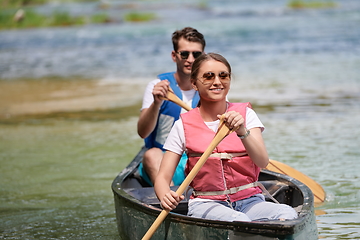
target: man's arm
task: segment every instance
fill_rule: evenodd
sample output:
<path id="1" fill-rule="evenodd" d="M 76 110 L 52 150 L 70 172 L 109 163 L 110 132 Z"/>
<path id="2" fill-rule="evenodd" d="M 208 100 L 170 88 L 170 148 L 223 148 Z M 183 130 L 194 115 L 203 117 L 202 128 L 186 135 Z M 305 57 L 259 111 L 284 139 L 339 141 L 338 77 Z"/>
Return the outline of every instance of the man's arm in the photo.
<path id="1" fill-rule="evenodd" d="M 144 138 L 148 137 L 155 127 L 158 119 L 159 110 L 159 106 L 157 106 L 154 101 L 154 103 L 148 108 L 146 108 L 141 111 L 137 126 L 137 130 L 140 137 L 144 139 Z"/>
<path id="2" fill-rule="evenodd" d="M 155 128 L 158 118 L 160 107 L 163 101 L 160 97 L 166 97 L 169 86 L 169 82 L 166 80 L 162 80 L 164 81 L 161 81 L 155 85 L 152 92 L 154 100 L 152 104 L 151 104 L 149 108 L 145 108 L 141 111 L 137 127 L 138 133 L 141 138 L 145 138 L 149 136 L 150 134 Z"/>

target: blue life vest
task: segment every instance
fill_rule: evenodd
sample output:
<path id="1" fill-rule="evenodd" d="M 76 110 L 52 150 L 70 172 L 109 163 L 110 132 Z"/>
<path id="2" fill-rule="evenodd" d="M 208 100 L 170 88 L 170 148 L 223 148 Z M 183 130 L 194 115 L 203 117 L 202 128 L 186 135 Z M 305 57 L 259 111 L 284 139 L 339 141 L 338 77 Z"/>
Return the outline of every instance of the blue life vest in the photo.
<path id="1" fill-rule="evenodd" d="M 155 147 L 159 148 L 163 150 L 163 145 L 175 121 L 178 120 L 181 112 L 181 107 L 174 103 L 173 102 L 164 100 L 160 108 L 158 119 L 156 126 L 152 133 L 148 137 L 144 139 L 146 148 L 150 148 Z M 169 72 L 158 75 L 159 80 L 167 80 L 170 82 L 170 86 L 176 95 L 182 100 L 182 94 L 174 76 L 174 72 Z M 192 108 L 196 107 L 199 101 L 199 95 L 197 90 L 192 100 Z"/>

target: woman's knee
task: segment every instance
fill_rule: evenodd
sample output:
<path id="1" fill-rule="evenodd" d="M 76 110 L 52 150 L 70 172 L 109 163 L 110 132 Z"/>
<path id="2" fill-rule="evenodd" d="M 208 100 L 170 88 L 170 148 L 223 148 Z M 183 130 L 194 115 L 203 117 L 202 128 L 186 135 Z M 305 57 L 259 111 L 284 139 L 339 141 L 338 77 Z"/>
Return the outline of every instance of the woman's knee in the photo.
<path id="1" fill-rule="evenodd" d="M 249 217 L 245 214 L 234 210 L 229 207 L 223 205 L 223 204 L 212 202 L 196 202 L 194 203 L 189 205 L 189 209 L 188 216 L 213 220 L 230 221 L 228 222 L 237 221 L 251 221 Z"/>
<path id="2" fill-rule="evenodd" d="M 291 207 L 289 205 L 283 204 L 279 204 L 268 202 L 262 202 L 252 206 L 251 208 L 244 212 L 253 220 L 289 220 L 297 218 L 298 216 L 297 212 Z"/>
<path id="3" fill-rule="evenodd" d="M 278 219 L 285 219 L 287 220 L 296 219 L 298 216 L 297 212 L 291 207 L 287 205 L 283 204 L 280 205 L 282 205 L 282 209 L 281 207 L 278 214 L 278 216 L 279 214 Z"/>

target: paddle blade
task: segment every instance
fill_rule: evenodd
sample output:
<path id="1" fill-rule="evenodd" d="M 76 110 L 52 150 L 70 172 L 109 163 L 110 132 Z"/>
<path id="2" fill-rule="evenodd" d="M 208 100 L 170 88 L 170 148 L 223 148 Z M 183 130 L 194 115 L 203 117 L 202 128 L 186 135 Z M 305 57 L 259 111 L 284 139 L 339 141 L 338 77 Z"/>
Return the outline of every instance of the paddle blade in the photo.
<path id="1" fill-rule="evenodd" d="M 326 197 L 325 191 L 324 190 L 321 186 L 321 185 L 306 175 L 295 169 L 285 164 L 275 160 L 270 159 L 268 166 L 265 169 L 275 172 L 290 176 L 299 181 L 303 183 L 310 188 L 314 195 L 314 204 L 319 204 L 324 202 Z"/>

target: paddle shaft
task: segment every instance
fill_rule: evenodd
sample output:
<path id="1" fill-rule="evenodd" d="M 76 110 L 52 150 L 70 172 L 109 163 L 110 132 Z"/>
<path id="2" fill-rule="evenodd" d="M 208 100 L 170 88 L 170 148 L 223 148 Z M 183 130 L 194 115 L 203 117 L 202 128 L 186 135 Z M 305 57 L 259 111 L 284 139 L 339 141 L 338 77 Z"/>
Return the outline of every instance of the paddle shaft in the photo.
<path id="1" fill-rule="evenodd" d="M 181 107 L 188 111 L 190 111 L 192 108 L 189 106 L 178 97 L 169 86 L 169 91 L 167 92 L 167 96 L 165 97 L 161 97 L 162 99 L 167 100 L 173 102 L 177 104 Z"/>
<path id="2" fill-rule="evenodd" d="M 176 192 L 179 196 L 183 194 L 192 181 L 205 163 L 208 158 L 219 143 L 229 134 L 235 130 L 230 130 L 225 124 L 222 118 L 219 125 L 219 128 L 214 138 L 208 147 L 194 166 L 193 168 L 179 187 Z M 157 218 L 143 237 L 142 240 L 149 240 L 164 220 L 168 214 L 170 210 L 162 210 L 162 211 Z"/>

